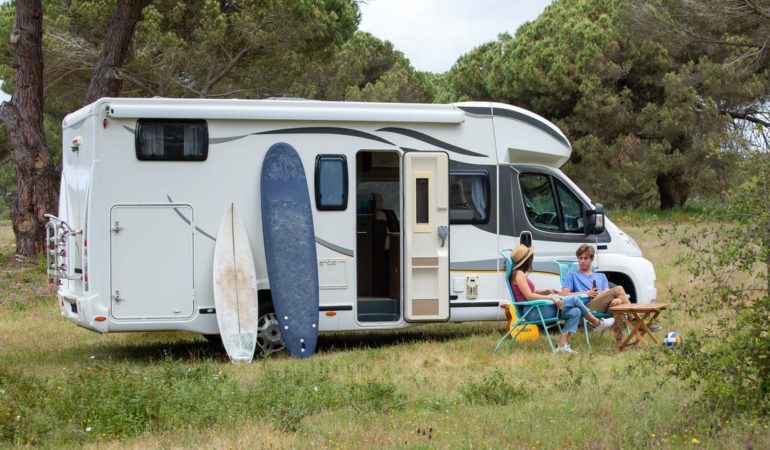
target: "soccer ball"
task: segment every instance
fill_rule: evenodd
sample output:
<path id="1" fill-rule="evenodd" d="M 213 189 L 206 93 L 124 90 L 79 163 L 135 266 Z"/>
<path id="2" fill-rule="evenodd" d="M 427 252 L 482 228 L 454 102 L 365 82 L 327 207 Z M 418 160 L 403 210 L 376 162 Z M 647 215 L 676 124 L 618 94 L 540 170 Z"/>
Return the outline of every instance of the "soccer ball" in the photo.
<path id="1" fill-rule="evenodd" d="M 683 338 L 676 332 L 669 332 L 664 336 L 663 344 L 667 347 L 675 347 L 683 345 Z"/>

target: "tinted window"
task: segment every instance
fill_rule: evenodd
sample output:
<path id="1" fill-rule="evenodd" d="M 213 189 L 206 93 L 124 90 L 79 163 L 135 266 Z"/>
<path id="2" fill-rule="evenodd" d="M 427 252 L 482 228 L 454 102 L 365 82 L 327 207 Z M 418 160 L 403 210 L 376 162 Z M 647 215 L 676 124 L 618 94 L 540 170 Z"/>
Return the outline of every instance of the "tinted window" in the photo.
<path id="1" fill-rule="evenodd" d="M 429 199 L 429 180 L 426 178 L 418 178 L 415 180 L 416 204 L 416 224 L 429 224 L 429 212 L 430 208 Z"/>
<path id="2" fill-rule="evenodd" d="M 524 201 L 525 209 L 530 222 L 536 227 L 544 230 L 553 231 L 560 231 L 559 217 L 552 187 L 549 176 L 540 174 L 521 174 L 520 180 Z"/>
<path id="3" fill-rule="evenodd" d="M 207 158 L 208 146 L 208 134 L 207 125 L 204 120 L 145 119 L 141 119 L 137 123 L 135 142 L 135 146 L 137 158 L 141 160 L 170 161 L 202 161 Z"/>
<path id="4" fill-rule="evenodd" d="M 537 228 L 548 231 L 557 231 L 573 233 L 584 233 L 584 205 L 573 192 L 561 181 L 556 178 L 543 174 L 525 173 L 520 175 L 520 181 L 526 213 L 530 222 Z"/>
<path id="5" fill-rule="evenodd" d="M 342 155 L 319 155 L 316 159 L 315 187 L 316 193 L 316 207 L 320 210 L 345 210 L 347 206 L 347 197 L 348 183 L 346 158 Z"/>
<path id="6" fill-rule="evenodd" d="M 454 172 L 450 173 L 449 182 L 449 210 L 450 223 L 454 224 L 471 223 L 484 223 L 488 222 L 490 205 L 489 198 L 489 176 L 484 170 L 479 172 Z"/>

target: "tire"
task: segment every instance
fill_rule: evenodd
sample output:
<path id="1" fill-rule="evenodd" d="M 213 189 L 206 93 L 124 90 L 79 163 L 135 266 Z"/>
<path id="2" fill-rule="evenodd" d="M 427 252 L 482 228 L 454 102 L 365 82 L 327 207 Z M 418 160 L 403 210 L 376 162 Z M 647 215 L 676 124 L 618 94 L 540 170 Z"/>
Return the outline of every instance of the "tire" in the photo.
<path id="1" fill-rule="evenodd" d="M 284 351 L 285 345 L 280 332 L 280 328 L 274 312 L 271 307 L 266 307 L 258 319 L 257 344 L 255 350 L 255 356 L 264 355 L 272 355 Z"/>

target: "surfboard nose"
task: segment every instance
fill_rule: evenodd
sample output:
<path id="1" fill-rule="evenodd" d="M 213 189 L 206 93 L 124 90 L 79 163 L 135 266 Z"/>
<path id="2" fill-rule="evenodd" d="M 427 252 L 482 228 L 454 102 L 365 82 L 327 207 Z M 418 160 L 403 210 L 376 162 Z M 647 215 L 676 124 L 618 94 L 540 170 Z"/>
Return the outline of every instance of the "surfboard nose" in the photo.
<path id="1" fill-rule="evenodd" d="M 279 142 L 269 147 L 264 159 L 261 177 L 263 183 L 266 181 L 274 182 L 297 183 L 301 182 L 306 187 L 304 167 L 297 151 L 289 143 Z"/>

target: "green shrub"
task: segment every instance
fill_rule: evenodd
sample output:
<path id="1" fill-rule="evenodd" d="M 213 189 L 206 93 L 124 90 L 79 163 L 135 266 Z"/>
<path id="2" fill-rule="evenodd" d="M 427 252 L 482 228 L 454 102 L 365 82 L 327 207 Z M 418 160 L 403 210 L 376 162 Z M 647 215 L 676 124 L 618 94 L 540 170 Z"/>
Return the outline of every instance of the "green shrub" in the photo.
<path id="1" fill-rule="evenodd" d="M 325 365 L 313 368 L 307 364 L 299 363 L 280 370 L 273 368 L 266 370 L 252 386 L 248 394 L 250 401 L 250 408 L 256 416 L 261 416 L 271 420 L 278 429 L 285 431 L 295 431 L 299 429 L 303 418 L 326 408 L 332 408 L 340 406 L 343 402 L 340 392 L 340 387 L 330 381 L 329 370 Z"/>
<path id="2" fill-rule="evenodd" d="M 387 412 L 387 411 L 400 408 L 406 400 L 406 395 L 398 391 L 396 387 L 392 382 L 386 381 L 372 380 L 374 381 L 367 381 L 361 384 L 352 384 L 347 389 L 347 400 L 354 409 L 358 410 L 365 409 L 377 412 Z"/>
<path id="3" fill-rule="evenodd" d="M 467 402 L 473 405 L 508 405 L 518 400 L 520 401 L 526 399 L 529 395 L 524 387 L 521 383 L 513 383 L 508 380 L 508 376 L 500 371 L 495 371 L 485 376 L 481 381 L 471 381 L 461 386 L 460 391 Z"/>
<path id="4" fill-rule="evenodd" d="M 770 415 L 770 339 L 767 322 L 770 312 L 770 172 L 770 153 L 759 152 L 747 157 L 741 166 L 743 182 L 729 193 L 726 207 L 714 213 L 710 220 L 719 225 L 686 234 L 680 241 L 690 250 L 681 261 L 689 270 L 696 282 L 689 285 L 701 294 L 707 292 L 708 301 L 704 303 L 687 302 L 691 298 L 696 298 L 691 291 L 686 291 L 676 299 L 693 315 L 714 314 L 721 319 L 719 323 L 704 330 L 692 332 L 683 348 L 667 353 L 672 372 L 700 388 L 703 409 L 721 416 Z"/>
<path id="5" fill-rule="evenodd" d="M 78 442 L 96 440 L 103 436 L 112 438 L 134 436 L 147 432 L 178 429 L 199 424 L 215 423 L 226 409 L 238 409 L 241 389 L 237 382 L 228 380 L 211 366 L 192 367 L 174 362 L 168 362 L 139 373 L 98 363 L 75 373 L 67 373 L 65 377 L 40 379 L 0 373 L 0 387 L 2 398 L 0 409 L 0 436 L 3 442 L 22 444 Z"/>
<path id="6" fill-rule="evenodd" d="M 767 325 L 767 319 L 770 315 L 770 297 L 764 297 L 753 304 L 752 309 L 745 309 L 737 315 L 735 322 L 717 331 L 715 336 L 708 333 L 693 333 L 684 347 L 668 353 L 675 374 L 700 386 L 702 393 L 701 401 L 705 409 L 713 410 L 718 419 L 746 414 L 753 415 L 770 415 L 770 336 Z"/>
<path id="7" fill-rule="evenodd" d="M 288 367 L 260 369 L 252 382 L 242 383 L 229 378 L 213 364 L 193 365 L 168 358 L 139 372 L 118 366 L 98 364 L 50 378 L 23 377 L 6 371 L 0 371 L 0 444 L 32 445 L 43 443 L 54 446 L 137 436 L 143 434 L 209 426 L 217 423 L 230 425 L 261 418 L 272 421 L 278 429 L 288 432 L 298 431 L 305 417 L 325 410 L 351 407 L 358 411 L 382 412 L 398 408 L 404 403 L 405 397 L 392 382 L 379 380 L 362 382 L 342 383 L 332 380 L 327 366 L 296 363 Z"/>

